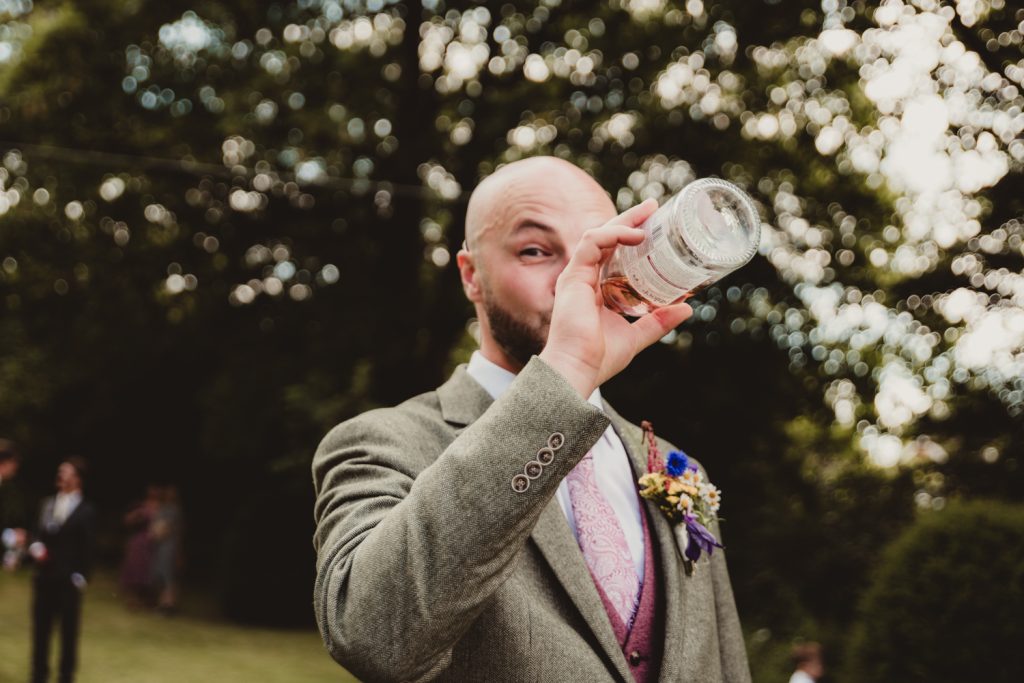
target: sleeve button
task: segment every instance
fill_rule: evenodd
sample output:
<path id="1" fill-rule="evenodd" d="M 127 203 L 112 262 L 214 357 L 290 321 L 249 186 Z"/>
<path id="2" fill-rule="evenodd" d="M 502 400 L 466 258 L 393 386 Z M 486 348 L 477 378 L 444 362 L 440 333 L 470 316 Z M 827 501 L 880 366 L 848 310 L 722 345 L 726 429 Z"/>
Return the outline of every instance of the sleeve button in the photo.
<path id="1" fill-rule="evenodd" d="M 538 478 L 543 471 L 543 467 L 539 461 L 529 461 L 524 468 L 524 472 L 528 478 L 532 480 Z"/>
<path id="2" fill-rule="evenodd" d="M 524 474 L 517 474 L 512 478 L 511 483 L 512 489 L 517 493 L 523 493 L 529 489 L 530 485 L 530 479 Z"/>
<path id="3" fill-rule="evenodd" d="M 538 450 L 536 458 L 537 462 L 544 466 L 550 465 L 553 461 L 555 456 L 554 450 L 550 447 L 545 447 Z"/>
<path id="4" fill-rule="evenodd" d="M 550 435 L 548 439 L 548 445 L 551 449 L 556 450 L 560 449 L 564 443 L 565 439 L 564 435 L 559 432 L 555 432 Z"/>

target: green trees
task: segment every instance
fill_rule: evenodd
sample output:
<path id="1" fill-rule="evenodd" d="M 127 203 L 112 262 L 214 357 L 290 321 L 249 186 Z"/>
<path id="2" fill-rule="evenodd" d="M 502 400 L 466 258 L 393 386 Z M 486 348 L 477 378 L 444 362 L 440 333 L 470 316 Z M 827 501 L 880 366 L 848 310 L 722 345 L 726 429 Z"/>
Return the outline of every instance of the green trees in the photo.
<path id="1" fill-rule="evenodd" d="M 878 560 L 874 580 L 863 601 L 862 615 L 853 647 L 848 681 L 932 681 L 936 683 L 982 679 L 997 682 L 1018 681 L 1024 671 L 1024 656 L 1018 646 L 1024 633 L 1019 616 L 1024 608 L 1024 510 L 1019 506 L 981 502 L 954 506 L 940 512 L 925 515 L 892 544 Z"/>

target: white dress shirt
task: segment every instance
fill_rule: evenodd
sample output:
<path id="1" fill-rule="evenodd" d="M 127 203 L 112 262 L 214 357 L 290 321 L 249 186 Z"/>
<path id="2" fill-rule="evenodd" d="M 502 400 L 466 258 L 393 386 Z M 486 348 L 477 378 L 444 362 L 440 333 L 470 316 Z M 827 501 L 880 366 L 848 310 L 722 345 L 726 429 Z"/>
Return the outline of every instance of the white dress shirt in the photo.
<path id="1" fill-rule="evenodd" d="M 55 499 L 52 516 L 54 521 L 59 525 L 63 525 L 66 520 L 73 512 L 81 502 L 82 496 L 80 491 L 73 491 L 69 493 L 58 493 Z"/>
<path id="2" fill-rule="evenodd" d="M 602 436 L 592 447 L 595 477 L 598 487 L 613 510 L 626 538 L 638 577 L 642 581 L 644 574 L 644 551 L 642 518 L 634 475 L 626 449 L 610 424 Z M 514 381 L 516 375 L 486 359 L 479 351 L 474 351 L 466 371 L 495 399 L 500 397 Z M 563 479 L 555 494 L 574 536 L 578 538 L 567 482 Z M 588 401 L 599 409 L 604 409 L 599 389 L 595 389 Z"/>

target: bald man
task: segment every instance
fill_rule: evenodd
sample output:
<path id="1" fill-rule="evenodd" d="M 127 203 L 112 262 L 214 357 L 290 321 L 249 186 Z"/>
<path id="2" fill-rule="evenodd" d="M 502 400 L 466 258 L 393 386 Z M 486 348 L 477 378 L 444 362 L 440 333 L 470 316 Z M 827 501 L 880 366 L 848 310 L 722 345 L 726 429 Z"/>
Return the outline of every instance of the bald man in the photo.
<path id="1" fill-rule="evenodd" d="M 723 552 L 702 560 L 696 572 L 686 572 L 679 540 L 658 508 L 637 497 L 636 482 L 647 466 L 640 429 L 619 417 L 601 398 L 599 386 L 692 313 L 686 303 L 666 307 L 631 322 L 603 307 L 599 286 L 600 265 L 617 246 L 642 242 L 641 224 L 657 207 L 651 200 L 618 215 L 607 193 L 584 171 L 560 159 L 537 157 L 504 166 L 481 183 L 471 196 L 466 219 L 466 243 L 457 258 L 463 286 L 481 324 L 480 349 L 444 385 L 395 407 L 367 412 L 332 429 L 314 457 L 317 576 L 314 597 L 317 622 L 330 655 L 363 681 L 658 681 L 743 682 L 751 679 Z"/>

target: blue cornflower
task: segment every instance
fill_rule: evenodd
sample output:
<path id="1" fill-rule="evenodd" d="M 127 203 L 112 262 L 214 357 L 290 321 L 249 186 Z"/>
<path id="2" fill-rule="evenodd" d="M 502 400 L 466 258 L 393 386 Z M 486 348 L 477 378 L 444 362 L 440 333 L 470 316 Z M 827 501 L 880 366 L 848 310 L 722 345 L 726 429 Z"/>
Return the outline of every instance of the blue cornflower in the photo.
<path id="1" fill-rule="evenodd" d="M 683 452 L 674 450 L 668 453 L 666 461 L 665 471 L 670 476 L 676 477 L 681 475 L 689 466 L 689 459 Z"/>

